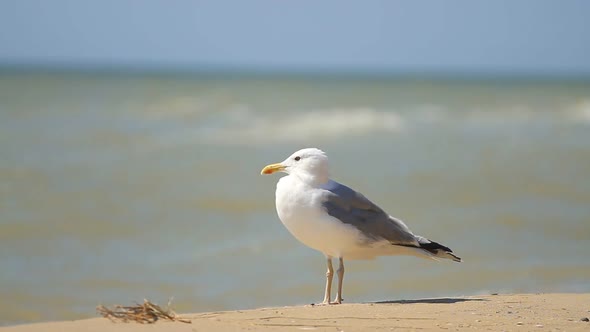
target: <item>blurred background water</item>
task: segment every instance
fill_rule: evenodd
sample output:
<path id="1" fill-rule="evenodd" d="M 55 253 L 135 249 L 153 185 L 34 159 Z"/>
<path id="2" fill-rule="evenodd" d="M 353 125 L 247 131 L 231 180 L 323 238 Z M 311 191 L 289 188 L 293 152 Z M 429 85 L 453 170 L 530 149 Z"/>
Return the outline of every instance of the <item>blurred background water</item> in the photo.
<path id="1" fill-rule="evenodd" d="M 281 2 L 264 0 L 143 1 L 0 0 L 0 325 L 95 316 L 95 305 L 132 304 L 145 298 L 164 305 L 171 296 L 176 312 L 191 312 L 306 304 L 321 300 L 325 279 L 324 256 L 298 243 L 282 226 L 274 210 L 274 189 L 279 176 L 259 176 L 262 166 L 282 160 L 299 148 L 315 146 L 329 153 L 334 178 L 362 192 L 393 215 L 406 221 L 414 232 L 451 247 L 465 262 L 460 264 L 394 256 L 348 263 L 344 299 L 354 302 L 482 294 L 494 292 L 590 292 L 590 88 L 590 2 L 583 0 L 458 1 L 372 0 L 345 3 L 338 0 Z"/>
<path id="2" fill-rule="evenodd" d="M 274 188 L 279 176 L 259 176 L 262 166 L 282 160 L 299 147 L 318 146 L 330 154 L 333 177 L 365 193 L 390 213 L 406 221 L 413 231 L 450 246 L 466 261 L 462 264 L 389 256 L 372 261 L 348 262 L 345 299 L 351 302 L 501 292 L 589 291 L 590 287 L 590 84 L 571 82 L 349 79 L 288 77 L 247 78 L 57 74 L 4 74 L 0 75 L 0 227 L 0 298 L 0 321 L 5 323 L 93 316 L 96 304 L 127 304 L 147 298 L 163 303 L 173 296 L 177 311 L 203 311 L 312 303 L 321 300 L 325 271 L 323 255 L 298 243 L 281 225 L 274 210 Z"/>

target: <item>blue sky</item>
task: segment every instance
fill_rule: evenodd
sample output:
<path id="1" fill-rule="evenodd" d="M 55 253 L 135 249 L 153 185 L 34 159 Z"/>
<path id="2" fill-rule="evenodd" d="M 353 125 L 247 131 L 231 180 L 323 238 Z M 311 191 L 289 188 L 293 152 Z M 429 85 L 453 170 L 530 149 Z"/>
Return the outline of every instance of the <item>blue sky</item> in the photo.
<path id="1" fill-rule="evenodd" d="M 503 72 L 590 75 L 590 0 L 498 0 L 492 1 L 464 0 L 407 0 L 403 1 L 369 0 L 359 1 L 313 0 L 222 0 L 200 1 L 178 0 L 109 0 L 93 1 L 71 0 L 0 0 L 0 64 L 35 64 L 190 68 L 233 68 L 257 70 L 289 70 L 451 72 Z"/>

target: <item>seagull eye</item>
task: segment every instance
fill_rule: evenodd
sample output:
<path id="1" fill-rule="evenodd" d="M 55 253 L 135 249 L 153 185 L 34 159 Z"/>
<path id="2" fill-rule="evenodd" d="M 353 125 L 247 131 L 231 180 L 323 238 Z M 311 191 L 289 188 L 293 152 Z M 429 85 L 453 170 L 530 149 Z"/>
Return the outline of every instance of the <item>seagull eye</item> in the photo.
<path id="1" fill-rule="evenodd" d="M 296 161 L 298 161 L 302 158 L 300 156 L 296 156 L 294 159 Z"/>

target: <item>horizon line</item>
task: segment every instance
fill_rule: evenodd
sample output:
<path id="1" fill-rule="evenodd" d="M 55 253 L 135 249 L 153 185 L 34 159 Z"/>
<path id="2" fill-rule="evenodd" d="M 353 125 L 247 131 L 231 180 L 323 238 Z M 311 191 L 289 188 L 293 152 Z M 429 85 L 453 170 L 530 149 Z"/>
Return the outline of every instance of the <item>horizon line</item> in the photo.
<path id="1" fill-rule="evenodd" d="M 590 73 L 582 72 L 574 73 L 570 72 L 521 70 L 505 68 L 500 68 L 495 70 L 473 69 L 442 69 L 426 68 L 418 69 L 386 68 L 381 69 L 373 68 L 355 68 L 301 67 L 288 68 L 276 66 L 264 66 L 196 64 L 127 64 L 123 63 L 115 64 L 80 63 L 0 62 L 0 74 L 11 73 L 29 73 L 99 75 L 170 76 L 240 78 L 257 77 L 262 78 L 266 77 L 305 78 L 309 77 L 322 78 L 379 79 L 390 80 L 405 79 L 449 80 L 520 80 L 527 81 L 531 80 L 546 81 L 590 81 Z"/>

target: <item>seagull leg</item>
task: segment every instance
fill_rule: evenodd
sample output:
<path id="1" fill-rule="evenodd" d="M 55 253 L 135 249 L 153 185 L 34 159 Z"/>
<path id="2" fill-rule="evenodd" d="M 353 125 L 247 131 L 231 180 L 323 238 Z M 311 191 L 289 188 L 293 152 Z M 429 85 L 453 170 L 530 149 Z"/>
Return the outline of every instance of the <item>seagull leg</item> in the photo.
<path id="1" fill-rule="evenodd" d="M 341 304 L 343 299 L 342 298 L 342 288 L 343 284 L 344 268 L 343 258 L 341 256 L 339 259 L 339 267 L 336 272 L 337 272 L 338 276 L 338 290 L 335 301 L 331 303 L 333 304 Z"/>
<path id="2" fill-rule="evenodd" d="M 326 278 L 325 296 L 322 304 L 328 304 L 330 303 L 331 293 L 331 289 L 333 277 L 332 257 L 328 256 L 326 258 L 327 267 Z"/>

